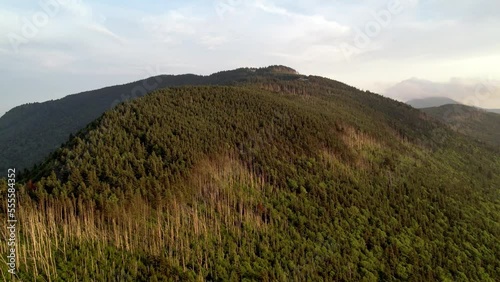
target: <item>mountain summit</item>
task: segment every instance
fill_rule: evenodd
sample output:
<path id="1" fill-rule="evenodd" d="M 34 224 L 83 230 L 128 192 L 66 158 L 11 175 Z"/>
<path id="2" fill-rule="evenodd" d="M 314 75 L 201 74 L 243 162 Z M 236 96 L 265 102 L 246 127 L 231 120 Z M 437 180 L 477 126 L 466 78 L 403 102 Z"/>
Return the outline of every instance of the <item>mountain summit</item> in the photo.
<path id="1" fill-rule="evenodd" d="M 286 66 L 278 65 L 275 65 L 264 68 L 263 69 L 263 70 L 272 72 L 276 73 L 295 74 L 300 74 L 294 69 Z"/>

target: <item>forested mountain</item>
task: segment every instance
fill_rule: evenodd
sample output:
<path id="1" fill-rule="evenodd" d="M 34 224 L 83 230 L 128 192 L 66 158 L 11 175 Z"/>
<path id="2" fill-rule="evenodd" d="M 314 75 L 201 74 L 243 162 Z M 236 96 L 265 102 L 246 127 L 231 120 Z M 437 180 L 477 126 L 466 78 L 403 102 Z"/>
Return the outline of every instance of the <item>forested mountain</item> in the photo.
<path id="1" fill-rule="evenodd" d="M 449 125 L 455 130 L 500 149 L 500 114 L 489 112 L 485 110 L 463 105 L 446 105 L 438 107 L 420 109 L 430 115 Z"/>
<path id="2" fill-rule="evenodd" d="M 36 168 L 24 174 L 19 194 L 20 209 L 19 278 L 23 280 L 79 281 L 85 279 L 100 281 L 464 281 L 497 281 L 500 277 L 500 174 L 500 156 L 497 151 L 452 130 L 410 106 L 327 79 L 280 72 L 281 76 L 276 75 L 252 79 L 235 86 L 195 86 L 164 89 L 117 106 L 87 126 Z M 6 181 L 0 183 L 0 193 L 6 193 Z M 1 244 L 0 252 L 7 253 L 7 245 Z M 2 273 L 6 273 L 6 264 L 1 264 Z M 7 230 L 1 229 L 2 236 L 7 237 Z"/>
<path id="3" fill-rule="evenodd" d="M 414 99 L 407 101 L 406 104 L 418 109 L 434 108 L 444 106 L 456 105 L 461 106 L 466 106 L 452 99 L 445 97 L 427 97 L 429 98 Z M 500 109 L 486 109 L 478 108 L 480 109 L 489 112 L 495 113 L 499 113 L 500 115 Z"/>
<path id="4" fill-rule="evenodd" d="M 272 66 L 265 68 L 244 68 L 216 73 L 209 76 L 202 76 L 190 74 L 182 75 L 162 75 L 153 77 L 127 84 L 109 87 L 68 96 L 62 99 L 40 103 L 27 104 L 14 108 L 0 118 L 0 171 L 5 171 L 9 168 L 14 167 L 18 169 L 28 168 L 41 161 L 50 153 L 66 141 L 70 134 L 74 134 L 108 110 L 122 102 L 140 97 L 157 89 L 173 86 L 189 85 L 232 84 L 244 82 L 262 77 L 280 77 L 295 76 L 299 74 L 294 70 L 284 66 Z"/>

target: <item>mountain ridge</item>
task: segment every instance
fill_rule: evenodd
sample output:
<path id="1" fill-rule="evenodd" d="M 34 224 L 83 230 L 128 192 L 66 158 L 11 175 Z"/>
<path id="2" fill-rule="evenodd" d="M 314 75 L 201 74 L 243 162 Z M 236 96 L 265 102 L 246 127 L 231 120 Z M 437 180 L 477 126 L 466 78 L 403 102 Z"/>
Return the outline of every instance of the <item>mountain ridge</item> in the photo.
<path id="1" fill-rule="evenodd" d="M 248 83 L 268 76 L 289 79 L 296 79 L 302 76 L 292 68 L 278 65 L 273 65 L 268 67 L 258 68 L 239 68 L 234 70 L 218 72 L 205 76 L 192 74 L 176 75 L 165 75 L 155 76 L 129 83 L 101 88 L 69 95 L 63 98 L 44 102 L 21 105 L 9 111 L 0 118 L 0 170 L 5 170 L 10 167 L 15 167 L 21 170 L 29 167 L 43 160 L 43 158 L 62 144 L 70 134 L 73 134 L 98 117 L 107 110 L 123 102 L 143 96 L 155 90 L 167 87 L 186 85 L 216 85 L 223 84 L 232 85 L 238 83 Z M 45 134 L 49 131 L 53 134 Z"/>
<path id="2" fill-rule="evenodd" d="M 71 138 L 40 165 L 26 173 L 20 183 L 27 183 L 19 191 L 23 201 L 23 211 L 32 211 L 24 218 L 22 232 L 43 232 L 49 236 L 31 237 L 33 241 L 21 242 L 20 248 L 48 247 L 33 254 L 33 261 L 44 262 L 47 267 L 21 263 L 20 270 L 23 280 L 32 280 L 34 273 L 45 278 L 71 280 L 73 273 L 96 280 L 116 279 L 138 281 L 163 280 L 254 280 L 287 281 L 292 277 L 302 281 L 357 280 L 496 280 L 500 264 L 495 255 L 500 250 L 496 234 L 498 215 L 500 154 L 456 132 L 410 106 L 369 92 L 356 90 L 330 80 L 312 77 L 305 81 L 285 78 L 230 86 L 188 86 L 167 88 L 121 104 L 105 113 Z M 0 180 L 0 192 L 7 188 Z M 55 241 L 66 248 L 55 248 Z M 93 270 L 93 265 L 99 265 L 99 271 Z"/>

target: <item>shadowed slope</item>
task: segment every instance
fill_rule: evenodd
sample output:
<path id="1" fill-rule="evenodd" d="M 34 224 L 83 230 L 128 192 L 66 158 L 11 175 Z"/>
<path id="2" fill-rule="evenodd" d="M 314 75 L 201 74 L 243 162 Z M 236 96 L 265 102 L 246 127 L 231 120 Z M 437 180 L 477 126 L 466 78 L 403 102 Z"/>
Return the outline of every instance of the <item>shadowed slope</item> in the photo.
<path id="1" fill-rule="evenodd" d="M 500 148 L 500 114 L 487 112 L 484 110 L 462 105 L 446 105 L 439 107 L 421 109 L 426 113 L 435 118 L 447 124 L 455 130 L 494 147 Z"/>

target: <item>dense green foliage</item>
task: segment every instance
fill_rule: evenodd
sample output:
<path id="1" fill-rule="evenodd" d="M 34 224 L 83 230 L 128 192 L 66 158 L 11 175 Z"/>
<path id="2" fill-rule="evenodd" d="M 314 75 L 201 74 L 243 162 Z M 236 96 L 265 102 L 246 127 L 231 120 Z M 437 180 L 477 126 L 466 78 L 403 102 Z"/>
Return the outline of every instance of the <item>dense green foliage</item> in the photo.
<path id="1" fill-rule="evenodd" d="M 24 174 L 19 194 L 19 280 L 83 281 L 203 281 L 377 281 L 497 281 L 500 277 L 500 194 L 500 156 L 498 152 L 455 132 L 407 105 L 324 78 L 298 76 L 288 69 L 268 70 L 241 69 L 212 75 L 213 80 L 239 86 L 204 86 L 163 89 L 139 99 L 119 105 L 88 125 L 42 163 Z M 0 181 L 0 192 L 5 194 L 6 184 Z M 7 253 L 5 245 L 0 245 L 0 253 Z M 3 263 L 0 267 L 4 276 L 7 268 Z"/>
<path id="2" fill-rule="evenodd" d="M 289 76 L 297 77 L 295 70 L 282 66 L 271 66 L 271 67 L 256 69 L 242 68 L 231 71 L 220 72 L 209 76 L 202 76 L 189 74 L 183 75 L 162 75 L 153 77 L 127 84 L 109 87 L 68 96 L 62 99 L 40 103 L 27 104 L 14 108 L 0 118 L 0 171 L 4 172 L 9 168 L 15 167 L 20 170 L 31 167 L 35 164 L 43 161 L 45 157 L 58 148 L 62 143 L 66 142 L 69 136 L 76 133 L 105 112 L 120 103 L 138 98 L 157 89 L 174 86 L 188 85 L 233 84 L 257 79 L 263 76 L 274 76 L 278 77 Z"/>
<path id="3" fill-rule="evenodd" d="M 58 148 L 62 143 L 66 142 L 70 134 L 74 134 L 101 115 L 107 110 L 113 107 L 115 102 L 123 102 L 128 99 L 139 97 L 159 87 L 165 87 L 171 85 L 197 84 L 197 76 L 162 76 L 128 84 L 110 87 L 68 96 L 59 100 L 24 105 L 13 109 L 0 118 L 0 170 L 5 172 L 7 168 L 15 167 L 20 170 L 32 166 L 36 163 L 40 162 L 50 153 Z M 143 85 L 156 85 L 147 90 Z"/>
<path id="4" fill-rule="evenodd" d="M 46 270 L 27 262 L 19 267 L 21 280 L 32 280 L 37 272 L 39 278 L 64 281 L 87 277 L 91 280 L 146 281 L 164 280 L 259 281 L 433 281 L 497 281 L 500 277 L 500 175 L 500 156 L 495 151 L 450 130 L 409 106 L 320 77 L 301 77 L 286 72 L 280 76 L 248 78 L 244 87 L 186 87 L 161 90 L 117 107 L 86 127 L 42 164 L 23 176 L 34 181 L 21 190 L 26 212 L 22 230 L 30 230 L 29 222 L 40 222 L 34 230 L 52 230 L 44 253 Z M 34 237 L 22 233 L 24 250 L 37 250 Z M 63 249 L 59 240 L 67 240 Z"/>
<path id="5" fill-rule="evenodd" d="M 500 148 L 500 114 L 489 112 L 476 108 L 463 105 L 444 105 L 444 106 L 422 109 L 425 113 L 449 125 L 452 129 L 469 136 L 475 139 L 497 148 Z"/>

